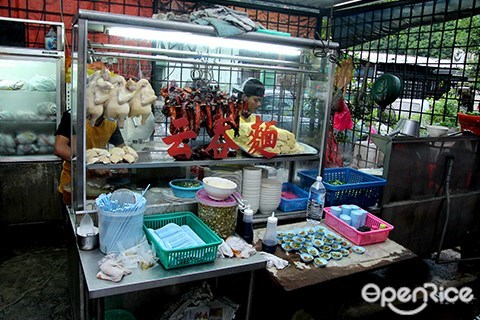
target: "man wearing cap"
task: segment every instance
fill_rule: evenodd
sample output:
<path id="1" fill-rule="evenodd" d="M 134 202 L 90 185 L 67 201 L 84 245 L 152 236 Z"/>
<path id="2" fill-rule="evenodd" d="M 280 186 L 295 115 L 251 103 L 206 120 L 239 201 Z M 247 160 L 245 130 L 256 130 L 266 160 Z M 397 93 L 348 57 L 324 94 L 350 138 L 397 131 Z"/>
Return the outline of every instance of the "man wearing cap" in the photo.
<path id="1" fill-rule="evenodd" d="M 253 78 L 248 78 L 243 84 L 241 89 L 242 95 L 242 99 L 244 95 L 248 99 L 249 105 L 249 111 L 253 113 L 261 106 L 262 102 L 265 92 L 265 88 L 262 82 L 257 79 Z"/>

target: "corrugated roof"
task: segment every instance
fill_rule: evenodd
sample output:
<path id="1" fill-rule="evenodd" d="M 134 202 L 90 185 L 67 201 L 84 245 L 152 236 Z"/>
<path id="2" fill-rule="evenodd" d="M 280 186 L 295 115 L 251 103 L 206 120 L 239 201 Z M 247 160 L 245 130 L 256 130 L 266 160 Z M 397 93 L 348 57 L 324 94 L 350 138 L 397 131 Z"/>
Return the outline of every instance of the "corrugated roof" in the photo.
<path id="1" fill-rule="evenodd" d="M 463 68 L 465 64 L 458 64 L 454 62 L 450 59 L 441 59 L 429 57 L 411 56 L 392 53 L 381 53 L 365 51 L 357 52 L 358 58 L 365 61 L 369 61 L 376 64 L 381 63 L 388 63 L 405 64 L 425 66 L 435 68 L 444 68 L 448 69 L 457 68 Z"/>

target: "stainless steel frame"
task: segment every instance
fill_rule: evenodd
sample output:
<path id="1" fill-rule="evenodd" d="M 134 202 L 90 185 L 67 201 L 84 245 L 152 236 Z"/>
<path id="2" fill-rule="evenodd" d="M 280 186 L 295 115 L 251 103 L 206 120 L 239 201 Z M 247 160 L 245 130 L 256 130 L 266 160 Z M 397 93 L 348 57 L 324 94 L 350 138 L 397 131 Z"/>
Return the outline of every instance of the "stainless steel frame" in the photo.
<path id="1" fill-rule="evenodd" d="M 108 50 L 112 49 L 117 50 L 137 52 L 146 52 L 178 56 L 198 57 L 200 53 L 196 52 L 188 52 L 180 50 L 152 48 L 131 46 L 106 44 L 92 43 L 91 46 L 93 48 Z M 202 57 L 208 58 L 219 59 L 226 59 L 240 61 L 244 61 L 260 63 L 274 63 L 284 65 L 301 66 L 301 64 L 296 62 L 284 60 L 278 60 L 259 58 L 249 57 L 245 57 L 229 55 L 222 54 L 202 53 Z M 97 51 L 96 54 L 100 54 Z M 196 64 L 199 61 L 195 61 Z"/>
<path id="2" fill-rule="evenodd" d="M 89 33 L 93 30 L 102 32 L 111 26 L 133 27 L 147 29 L 180 31 L 213 36 L 215 32 L 213 27 L 207 26 L 131 16 L 82 10 L 73 18 L 74 30 L 78 30 L 78 41 L 74 40 L 73 51 L 74 59 L 78 59 L 77 97 L 78 105 L 74 115 L 77 132 L 77 150 L 84 150 L 85 142 L 85 110 L 84 89 L 86 85 L 86 66 L 88 46 L 87 42 Z M 333 50 L 338 49 L 338 44 L 316 40 L 292 37 L 282 37 L 259 33 L 244 33 L 237 38 L 264 43 L 273 43 L 311 50 L 317 47 Z M 72 175 L 73 207 L 78 213 L 85 209 L 86 197 L 86 188 L 85 183 L 86 173 L 85 156 L 83 152 L 79 152 L 73 162 L 75 166 L 74 175 Z M 283 68 L 277 65 L 283 61 L 279 60 L 275 66 L 275 60 L 262 59 L 256 64 L 233 64 L 223 63 L 223 65 L 248 68 L 280 70 L 297 73 L 302 76 L 319 74 L 319 70 L 315 70 L 309 65 L 303 63 L 289 64 Z M 320 167 L 323 153 L 325 138 L 319 142 L 320 150 L 319 155 L 309 156 L 295 156 L 271 159 L 272 160 L 246 158 L 240 157 L 214 162 L 218 165 L 220 162 L 235 163 L 266 162 L 282 162 L 293 163 L 298 160 L 320 160 Z M 183 166 L 189 166 L 192 162 L 170 162 L 153 160 L 126 166 L 122 164 L 103 166 L 101 168 L 135 168 Z M 99 56 L 122 57 L 135 59 L 164 60 L 193 62 L 188 59 L 125 53 L 113 52 L 102 52 L 98 51 L 93 53 Z M 142 47 L 136 50 L 130 46 L 117 46 L 107 45 L 102 48 L 126 51 L 155 52 L 159 49 Z M 332 86 L 333 64 L 330 63 L 328 85 L 331 91 Z M 325 107 L 324 114 L 324 127 L 328 125 L 329 113 L 330 108 Z M 214 163 L 210 161 L 200 161 L 205 164 Z M 170 52 L 178 56 L 179 52 Z M 103 46 L 96 44 L 96 49 Z M 328 131 L 325 127 L 323 134 Z M 97 164 L 90 168 L 97 168 Z M 79 47 L 74 47 L 77 42 Z M 325 104 L 329 106 L 329 100 Z M 195 60 L 196 65 L 200 62 Z"/>

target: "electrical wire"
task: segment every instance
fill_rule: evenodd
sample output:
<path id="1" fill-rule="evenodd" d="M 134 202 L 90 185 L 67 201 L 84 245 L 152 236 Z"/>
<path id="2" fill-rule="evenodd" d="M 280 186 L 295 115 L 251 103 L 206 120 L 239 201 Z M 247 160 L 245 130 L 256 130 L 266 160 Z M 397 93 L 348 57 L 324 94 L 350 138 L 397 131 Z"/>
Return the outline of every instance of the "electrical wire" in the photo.
<path id="1" fill-rule="evenodd" d="M 440 256 L 442 249 L 445 236 L 448 225 L 450 214 L 450 208 L 451 204 L 450 195 L 449 189 L 452 169 L 453 168 L 454 158 L 450 156 L 447 159 L 447 172 L 445 178 L 445 186 L 446 208 L 446 214 L 444 226 L 439 244 L 438 250 L 435 259 L 435 263 L 439 264 L 444 263 L 451 263 L 463 261 L 471 261 L 480 260 L 480 257 L 466 258 L 447 260 L 440 261 Z"/>
<path id="2" fill-rule="evenodd" d="M 60 13 L 61 21 L 65 28 L 65 23 L 63 13 L 63 0 L 60 0 L 59 5 L 60 3 Z M 64 34 L 65 52 L 67 53 L 69 52 L 69 48 L 66 34 L 65 32 Z"/>
<path id="3" fill-rule="evenodd" d="M 45 0 L 43 5 L 42 12 L 42 13 L 39 20 L 41 20 L 45 18 L 46 14 L 46 0 Z M 40 25 L 37 29 L 37 33 L 36 34 L 35 39 L 32 45 L 35 46 L 37 43 L 38 38 L 40 31 Z M 27 2 L 27 18 L 28 16 L 28 7 L 29 7 Z"/>
<path id="4" fill-rule="evenodd" d="M 451 175 L 454 159 L 453 157 L 449 157 L 448 156 L 446 166 L 447 164 L 447 171 L 445 179 L 445 186 L 446 208 L 446 213 L 444 226 L 439 244 L 438 250 L 436 255 L 435 262 L 438 263 L 442 249 L 443 244 L 447 229 L 450 215 L 450 191 L 449 191 Z"/>

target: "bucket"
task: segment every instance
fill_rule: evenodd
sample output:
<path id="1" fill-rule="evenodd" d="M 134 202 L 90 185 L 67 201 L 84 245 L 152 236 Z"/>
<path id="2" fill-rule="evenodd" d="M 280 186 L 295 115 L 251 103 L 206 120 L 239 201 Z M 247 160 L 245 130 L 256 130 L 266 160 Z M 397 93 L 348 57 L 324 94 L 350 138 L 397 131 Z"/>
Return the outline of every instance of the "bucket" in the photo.
<path id="1" fill-rule="evenodd" d="M 94 231 L 95 232 L 84 235 L 77 232 L 77 244 L 79 248 L 79 249 L 89 251 L 87 250 L 92 250 L 97 248 L 99 243 L 99 232 L 97 227 L 94 227 Z"/>
<path id="2" fill-rule="evenodd" d="M 133 210 L 122 212 L 105 210 L 105 208 L 97 205 L 98 211 L 99 241 L 99 248 L 101 252 L 105 254 L 112 253 L 117 253 L 138 245 L 142 241 L 144 236 L 143 225 L 143 219 L 146 208 L 145 204 Z M 135 196 L 135 201 L 140 201 L 141 194 L 133 193 Z M 146 199 L 141 199 L 144 204 Z"/>
<path id="3" fill-rule="evenodd" d="M 141 242 L 144 235 L 143 226 L 143 218 L 146 207 L 133 214 L 112 213 L 100 209 L 98 210 L 99 232 L 99 247 L 101 252 L 105 254 L 116 252 L 117 253 L 133 247 Z"/>

